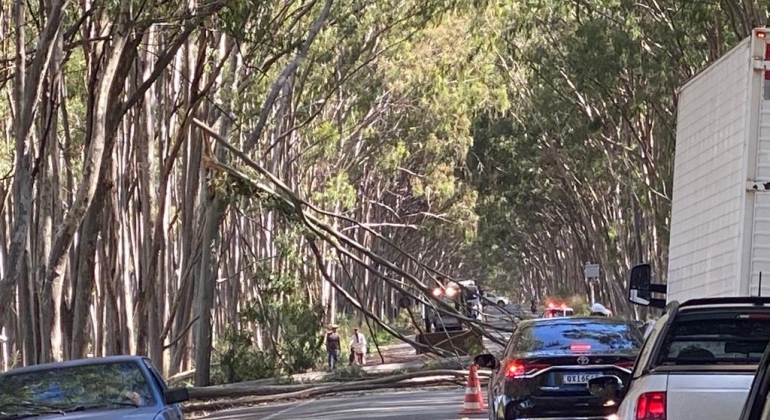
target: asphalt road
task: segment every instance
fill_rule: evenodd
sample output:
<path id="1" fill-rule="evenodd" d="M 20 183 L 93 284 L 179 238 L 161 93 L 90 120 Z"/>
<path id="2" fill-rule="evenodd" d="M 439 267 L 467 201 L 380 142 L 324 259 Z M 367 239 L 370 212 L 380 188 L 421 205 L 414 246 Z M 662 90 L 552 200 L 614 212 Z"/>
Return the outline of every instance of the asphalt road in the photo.
<path id="1" fill-rule="evenodd" d="M 205 419 L 230 420 L 345 420 L 375 419 L 380 420 L 437 420 L 488 419 L 487 414 L 470 416 L 459 414 L 463 405 L 465 388 L 451 389 L 417 390 L 384 392 L 301 401 L 294 403 L 228 410 L 211 415 Z"/>

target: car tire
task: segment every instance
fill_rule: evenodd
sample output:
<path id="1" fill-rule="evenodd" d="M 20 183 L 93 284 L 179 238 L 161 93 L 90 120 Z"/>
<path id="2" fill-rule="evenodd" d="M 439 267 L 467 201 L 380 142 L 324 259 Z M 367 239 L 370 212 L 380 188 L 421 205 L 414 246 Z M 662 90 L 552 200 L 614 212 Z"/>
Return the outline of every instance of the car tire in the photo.
<path id="1" fill-rule="evenodd" d="M 497 302 L 497 305 L 501 307 L 504 307 L 505 306 L 505 302 L 501 300 Z"/>

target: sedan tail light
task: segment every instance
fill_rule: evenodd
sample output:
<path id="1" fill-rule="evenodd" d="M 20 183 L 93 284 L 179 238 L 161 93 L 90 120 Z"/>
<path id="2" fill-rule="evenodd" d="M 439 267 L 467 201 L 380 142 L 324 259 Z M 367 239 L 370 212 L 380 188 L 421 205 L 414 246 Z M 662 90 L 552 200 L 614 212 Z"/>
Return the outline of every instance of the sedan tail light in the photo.
<path id="1" fill-rule="evenodd" d="M 648 392 L 640 395 L 637 402 L 636 416 L 636 420 L 666 420 L 666 392 Z"/>
<path id="2" fill-rule="evenodd" d="M 514 360 L 507 363 L 505 372 L 506 378 L 511 379 L 527 375 L 532 375 L 536 373 L 541 370 L 551 367 L 551 365 L 542 363 L 529 363 L 525 361 L 518 361 Z"/>
<path id="3" fill-rule="evenodd" d="M 589 352 L 591 349 L 591 345 L 587 343 L 571 343 L 570 346 L 570 350 L 573 352 Z"/>

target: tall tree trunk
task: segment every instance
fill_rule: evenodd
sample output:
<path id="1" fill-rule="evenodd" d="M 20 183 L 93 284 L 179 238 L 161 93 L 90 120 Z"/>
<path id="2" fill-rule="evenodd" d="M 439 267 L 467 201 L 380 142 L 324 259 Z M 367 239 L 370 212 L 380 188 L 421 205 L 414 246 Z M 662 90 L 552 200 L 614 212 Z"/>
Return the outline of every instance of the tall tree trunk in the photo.
<path id="1" fill-rule="evenodd" d="M 208 386 L 210 382 L 210 373 L 211 351 L 213 343 L 212 330 L 212 312 L 214 300 L 216 277 L 216 260 L 213 248 L 217 237 L 226 206 L 224 200 L 214 188 L 204 184 L 202 191 L 205 195 L 204 202 L 206 218 L 203 226 L 202 255 L 200 264 L 199 277 L 196 300 L 196 313 L 198 317 L 196 335 L 195 360 L 196 364 L 195 381 L 195 386 Z M 217 146 L 217 156 L 221 162 L 227 158 L 223 147 Z"/>
<path id="2" fill-rule="evenodd" d="M 15 295 L 14 291 L 21 270 L 32 218 L 32 201 L 34 178 L 32 171 L 32 157 L 34 153 L 29 142 L 34 115 L 39 101 L 42 85 L 42 78 L 47 72 L 54 39 L 59 30 L 62 11 L 68 0 L 54 0 L 50 7 L 45 26 L 40 36 L 35 55 L 27 68 L 25 33 L 21 30 L 16 31 L 16 49 L 14 95 L 16 114 L 14 129 L 16 145 L 15 150 L 15 174 L 13 184 L 14 208 L 14 222 L 8 259 L 3 280 L 0 284 L 0 319 L 4 320 Z M 26 24 L 26 2 L 18 0 L 14 4 L 13 21 L 15 28 L 24 28 Z"/>

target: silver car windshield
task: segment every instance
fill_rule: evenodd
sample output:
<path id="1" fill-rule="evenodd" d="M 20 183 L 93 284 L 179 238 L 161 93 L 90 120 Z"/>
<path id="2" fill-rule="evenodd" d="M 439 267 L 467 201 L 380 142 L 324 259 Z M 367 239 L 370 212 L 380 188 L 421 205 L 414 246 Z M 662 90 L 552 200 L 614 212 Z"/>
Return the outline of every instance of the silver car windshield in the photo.
<path id="1" fill-rule="evenodd" d="M 74 366 L 0 376 L 0 419 L 26 413 L 63 413 L 74 411 L 124 409 L 134 407 L 154 406 L 157 402 L 145 375 L 138 364 L 133 362 L 115 362 L 109 363 Z"/>

